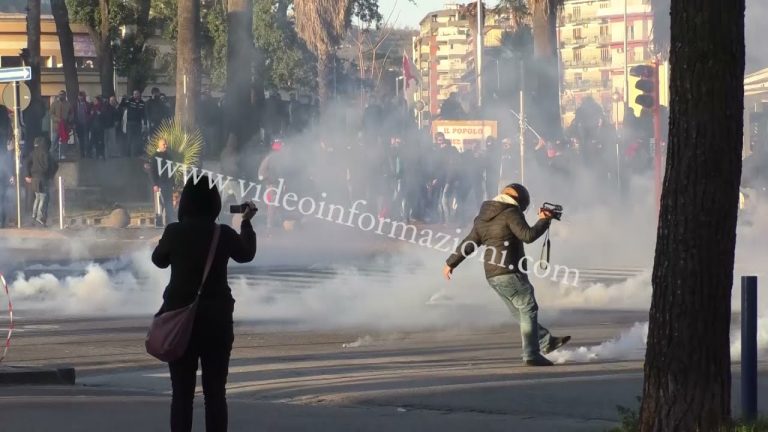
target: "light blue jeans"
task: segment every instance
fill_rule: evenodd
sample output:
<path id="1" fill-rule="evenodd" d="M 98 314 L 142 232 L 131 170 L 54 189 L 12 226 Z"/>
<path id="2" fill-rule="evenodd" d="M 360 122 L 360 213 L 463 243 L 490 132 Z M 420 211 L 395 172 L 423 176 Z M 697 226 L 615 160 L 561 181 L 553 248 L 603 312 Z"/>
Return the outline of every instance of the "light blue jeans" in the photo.
<path id="1" fill-rule="evenodd" d="M 514 319 L 519 322 L 523 348 L 523 360 L 530 360 L 540 355 L 540 351 L 549 345 L 551 336 L 548 330 L 539 324 L 537 319 L 538 307 L 534 294 L 534 289 L 527 276 L 520 272 L 496 276 L 488 279 L 490 285 L 503 300 L 511 312 Z"/>
<path id="2" fill-rule="evenodd" d="M 35 192 L 35 198 L 33 206 L 33 218 L 44 223 L 46 222 L 47 216 L 48 194 L 46 193 Z"/>

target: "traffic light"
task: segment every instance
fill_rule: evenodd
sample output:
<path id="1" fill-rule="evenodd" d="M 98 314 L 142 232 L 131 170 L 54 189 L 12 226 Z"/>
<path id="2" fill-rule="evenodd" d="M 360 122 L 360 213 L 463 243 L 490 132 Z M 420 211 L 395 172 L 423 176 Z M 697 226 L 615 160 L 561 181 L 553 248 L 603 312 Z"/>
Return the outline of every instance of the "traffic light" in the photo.
<path id="1" fill-rule="evenodd" d="M 635 84 L 635 88 L 643 92 L 635 98 L 635 103 L 646 109 L 653 109 L 658 103 L 658 73 L 657 68 L 651 65 L 640 65 L 630 68 L 629 75 L 640 78 Z"/>

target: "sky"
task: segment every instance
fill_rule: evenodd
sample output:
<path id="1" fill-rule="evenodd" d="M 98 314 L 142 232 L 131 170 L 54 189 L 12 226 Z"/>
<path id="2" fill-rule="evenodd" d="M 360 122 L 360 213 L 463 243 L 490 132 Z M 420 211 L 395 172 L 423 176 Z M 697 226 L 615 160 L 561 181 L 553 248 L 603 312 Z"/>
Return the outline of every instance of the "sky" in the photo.
<path id="1" fill-rule="evenodd" d="M 392 18 L 392 22 L 395 27 L 400 27 L 417 28 L 418 24 L 427 13 L 437 10 L 443 9 L 446 3 L 466 3 L 468 0 L 416 0 L 412 1 L 408 0 L 380 0 L 380 10 L 385 19 L 391 14 Z"/>

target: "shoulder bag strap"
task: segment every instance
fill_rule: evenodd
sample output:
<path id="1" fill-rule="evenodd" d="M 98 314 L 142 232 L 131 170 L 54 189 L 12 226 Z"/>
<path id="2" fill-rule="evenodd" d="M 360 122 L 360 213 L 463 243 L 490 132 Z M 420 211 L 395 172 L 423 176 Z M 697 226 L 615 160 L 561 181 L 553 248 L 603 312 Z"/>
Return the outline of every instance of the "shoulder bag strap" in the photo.
<path id="1" fill-rule="evenodd" d="M 204 284 L 206 280 L 213 261 L 215 255 L 220 234 L 220 225 L 216 224 L 214 229 L 213 238 L 211 242 L 207 258 L 201 283 L 200 284 L 197 295 L 200 296 Z"/>

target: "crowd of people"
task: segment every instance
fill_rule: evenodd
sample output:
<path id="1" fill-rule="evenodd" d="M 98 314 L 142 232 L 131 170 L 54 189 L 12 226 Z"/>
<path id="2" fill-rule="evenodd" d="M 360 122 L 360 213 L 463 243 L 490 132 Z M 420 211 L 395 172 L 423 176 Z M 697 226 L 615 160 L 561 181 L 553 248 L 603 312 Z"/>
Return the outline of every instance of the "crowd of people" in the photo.
<path id="1" fill-rule="evenodd" d="M 309 143 L 275 140 L 269 153 L 259 162 L 258 177 L 265 185 L 276 187 L 282 179 L 286 191 L 308 193 L 339 205 L 365 200 L 369 214 L 410 223 L 456 224 L 465 225 L 471 221 L 480 202 L 497 195 L 500 185 L 521 178 L 520 148 L 517 141 L 489 136 L 482 142 L 451 143 L 440 131 L 431 136 L 425 133 L 394 133 L 385 138 L 375 134 L 367 135 L 364 130 L 353 139 L 323 137 Z M 617 136 L 613 134 L 593 139 L 581 146 L 576 137 L 552 142 L 543 140 L 529 142 L 524 164 L 531 170 L 546 176 L 553 183 L 559 182 L 565 187 L 577 175 L 588 175 L 599 181 L 616 184 L 617 167 L 616 150 Z M 622 175 L 641 174 L 651 166 L 649 147 L 633 142 L 620 144 L 619 162 L 625 171 Z M 249 176 L 250 161 L 243 159 L 244 166 L 238 167 L 235 158 L 222 164 L 225 174 Z M 270 207 L 267 219 L 268 226 L 279 227 L 282 219 L 292 217 Z"/>
<path id="2" fill-rule="evenodd" d="M 165 119 L 171 117 L 171 107 L 169 101 L 157 88 L 153 88 L 151 98 L 145 101 L 138 90 L 134 91 L 130 97 L 125 96 L 120 101 L 114 96 L 105 97 L 98 95 L 90 99 L 84 91 L 80 92 L 75 100 L 71 101 L 63 89 L 51 104 L 50 109 L 51 140 L 53 144 L 51 151 L 58 159 L 63 159 L 65 152 L 62 146 L 76 144 L 81 158 L 93 158 L 102 159 L 118 157 L 138 157 L 144 153 L 144 144 Z"/>

